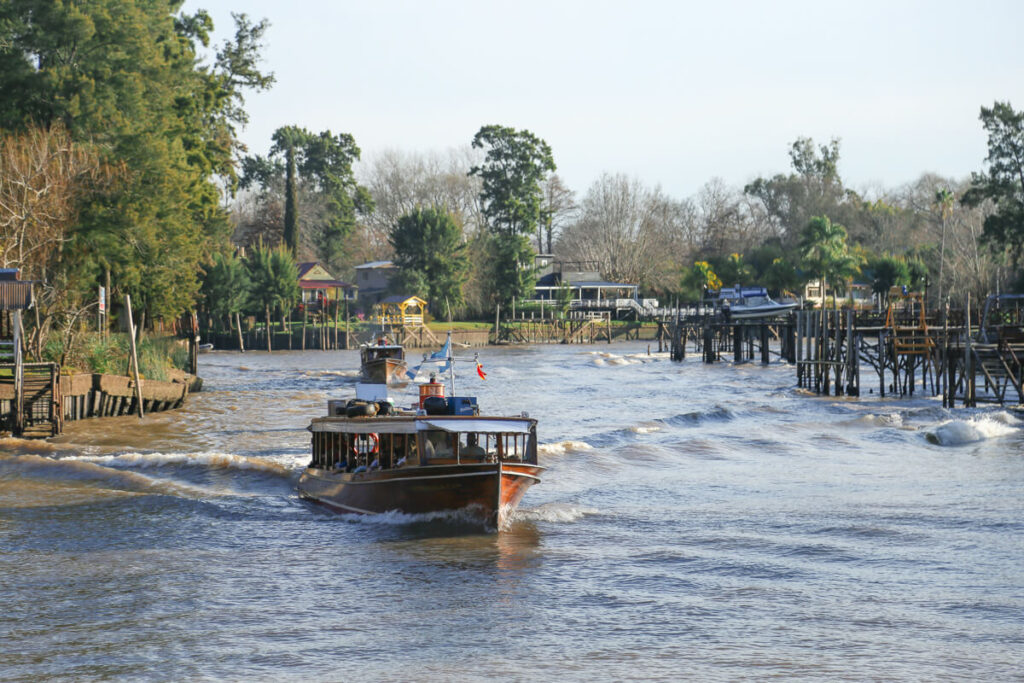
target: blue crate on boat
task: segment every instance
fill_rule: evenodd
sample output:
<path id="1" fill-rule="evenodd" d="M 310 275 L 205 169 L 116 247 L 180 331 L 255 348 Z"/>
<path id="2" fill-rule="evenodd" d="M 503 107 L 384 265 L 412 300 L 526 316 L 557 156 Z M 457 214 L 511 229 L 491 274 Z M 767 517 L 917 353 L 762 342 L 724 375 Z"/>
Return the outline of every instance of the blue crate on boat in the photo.
<path id="1" fill-rule="evenodd" d="M 459 415 L 474 416 L 479 414 L 479 410 L 476 397 L 448 397 L 448 411 L 450 415 Z"/>

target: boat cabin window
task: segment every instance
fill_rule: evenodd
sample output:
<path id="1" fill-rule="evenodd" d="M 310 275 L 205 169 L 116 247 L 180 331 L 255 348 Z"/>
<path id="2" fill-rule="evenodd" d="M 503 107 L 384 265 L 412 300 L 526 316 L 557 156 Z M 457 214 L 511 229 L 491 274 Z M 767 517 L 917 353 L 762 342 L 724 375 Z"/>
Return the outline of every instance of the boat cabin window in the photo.
<path id="1" fill-rule="evenodd" d="M 312 432 L 312 454 L 311 467 L 328 470 L 354 471 L 360 468 L 372 469 L 389 469 L 412 466 L 493 462 L 518 462 L 537 463 L 535 434 L 468 432 L 450 432 L 442 430 L 424 430 L 415 434 Z"/>
<path id="2" fill-rule="evenodd" d="M 425 460 L 423 464 L 442 464 L 503 461 L 508 462 L 536 462 L 536 449 L 533 434 L 504 433 L 448 432 L 441 430 L 428 430 L 420 433 Z"/>

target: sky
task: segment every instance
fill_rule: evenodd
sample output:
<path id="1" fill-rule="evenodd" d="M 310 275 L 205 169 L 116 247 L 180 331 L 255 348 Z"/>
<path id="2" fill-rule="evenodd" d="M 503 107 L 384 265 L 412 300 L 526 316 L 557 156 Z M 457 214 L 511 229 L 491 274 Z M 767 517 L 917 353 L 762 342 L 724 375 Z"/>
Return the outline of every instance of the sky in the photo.
<path id="1" fill-rule="evenodd" d="M 1024 110 L 1024 45 L 1017 34 L 1024 23 L 1024 3 L 1019 0 L 845 2 L 778 0 L 772 2 L 547 0 L 370 0 L 186 0 L 183 11 L 207 10 L 214 19 L 218 44 L 233 33 L 232 11 L 269 20 L 262 66 L 278 79 L 271 90 L 246 96 L 251 120 L 240 136 L 252 153 L 267 153 L 273 131 L 284 124 L 353 134 L 365 160 L 388 150 L 431 152 L 466 146 L 482 125 L 496 124 L 529 130 L 551 144 L 560 177 L 581 195 L 603 173 L 625 173 L 680 199 L 692 196 L 713 177 L 738 187 L 757 177 L 789 172 L 788 147 L 800 136 L 822 145 L 835 136 L 841 140 L 840 174 L 848 186 L 861 189 L 896 186 L 916 180 L 925 171 L 959 179 L 984 168 L 987 139 L 978 118 L 980 108 L 1002 100 Z"/>

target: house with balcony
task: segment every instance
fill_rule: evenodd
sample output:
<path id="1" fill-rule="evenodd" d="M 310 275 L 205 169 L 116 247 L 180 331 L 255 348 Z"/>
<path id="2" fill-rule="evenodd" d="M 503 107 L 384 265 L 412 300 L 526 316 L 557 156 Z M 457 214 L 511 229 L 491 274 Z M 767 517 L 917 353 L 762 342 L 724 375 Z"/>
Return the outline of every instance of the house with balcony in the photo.
<path id="1" fill-rule="evenodd" d="M 543 302 L 558 301 L 560 291 L 567 287 L 571 296 L 570 309 L 602 310 L 611 312 L 615 318 L 640 317 L 651 314 L 658 306 L 657 299 L 640 299 L 638 295 L 639 286 L 631 283 L 615 282 L 602 278 L 595 262 L 581 261 L 557 261 L 553 255 L 541 254 L 536 256 L 537 278 L 533 300 Z"/>
<path id="2" fill-rule="evenodd" d="M 303 262 L 297 264 L 298 272 L 298 283 L 301 295 L 301 304 L 305 310 L 312 311 L 320 310 L 325 302 L 351 301 L 356 298 L 357 288 L 352 284 L 337 280 L 331 275 L 320 262 Z"/>

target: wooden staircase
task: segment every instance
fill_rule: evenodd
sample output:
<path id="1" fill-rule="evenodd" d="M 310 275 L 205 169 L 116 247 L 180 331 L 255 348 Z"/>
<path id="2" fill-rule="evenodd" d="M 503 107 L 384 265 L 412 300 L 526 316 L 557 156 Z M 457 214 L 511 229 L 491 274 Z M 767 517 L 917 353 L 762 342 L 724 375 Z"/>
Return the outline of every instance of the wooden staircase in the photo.
<path id="1" fill-rule="evenodd" d="M 984 377 L 986 386 L 997 399 L 1000 404 L 1005 404 L 1008 399 L 1012 401 L 1012 395 L 1008 397 L 1008 390 L 1012 388 L 1016 392 L 1017 403 L 1024 403 L 1024 377 L 1021 360 L 1024 356 L 1024 344 L 1001 342 L 997 344 L 974 344 L 971 349 L 976 367 Z"/>
<path id="2" fill-rule="evenodd" d="M 23 429 L 21 434 L 22 438 L 44 438 L 57 435 L 61 432 L 60 417 L 60 390 L 59 367 L 52 363 L 26 363 L 24 367 L 23 392 Z"/>

